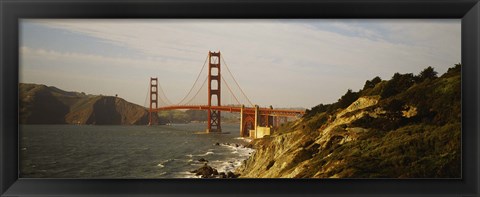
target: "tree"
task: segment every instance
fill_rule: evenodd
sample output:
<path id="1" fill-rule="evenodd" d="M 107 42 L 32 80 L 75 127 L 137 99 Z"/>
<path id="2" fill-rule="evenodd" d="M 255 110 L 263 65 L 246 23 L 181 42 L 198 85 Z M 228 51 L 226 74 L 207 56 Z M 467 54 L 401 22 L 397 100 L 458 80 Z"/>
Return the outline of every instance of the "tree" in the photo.
<path id="1" fill-rule="evenodd" d="M 387 98 L 394 95 L 406 90 L 412 86 L 415 82 L 416 77 L 411 73 L 403 74 L 395 73 L 391 80 L 388 81 L 382 91 L 381 96 L 383 98 Z"/>
<path id="2" fill-rule="evenodd" d="M 358 96 L 358 92 L 354 92 L 350 89 L 349 88 L 345 95 L 342 96 L 338 101 L 338 107 L 341 108 L 345 108 L 349 106 L 351 104 L 358 99 L 359 95 Z"/>
<path id="3" fill-rule="evenodd" d="M 447 72 L 442 75 L 442 77 L 449 77 L 459 74 L 461 71 L 462 64 L 460 63 L 456 64 L 455 63 L 454 67 L 448 68 Z"/>
<path id="4" fill-rule="evenodd" d="M 377 84 L 381 82 L 381 78 L 377 76 L 376 77 L 371 80 L 372 81 L 368 80 L 366 81 L 364 86 L 363 89 L 364 90 L 371 88 L 374 88 L 376 85 Z"/>
<path id="5" fill-rule="evenodd" d="M 437 78 L 437 74 L 439 74 L 430 66 L 428 67 L 419 73 L 420 74 L 416 77 L 417 79 L 417 83 L 425 81 L 427 79 L 433 79 Z"/>
<path id="6" fill-rule="evenodd" d="M 453 68 L 449 68 L 447 72 L 449 73 L 452 72 L 460 72 L 461 70 L 462 63 L 461 65 L 461 63 L 457 63 Z"/>
<path id="7" fill-rule="evenodd" d="M 305 115 L 302 117 L 310 117 L 314 116 L 314 115 L 319 113 L 326 112 L 331 105 L 332 104 L 323 105 L 325 104 L 320 104 L 316 106 L 311 108 L 312 109 L 307 109 Z"/>

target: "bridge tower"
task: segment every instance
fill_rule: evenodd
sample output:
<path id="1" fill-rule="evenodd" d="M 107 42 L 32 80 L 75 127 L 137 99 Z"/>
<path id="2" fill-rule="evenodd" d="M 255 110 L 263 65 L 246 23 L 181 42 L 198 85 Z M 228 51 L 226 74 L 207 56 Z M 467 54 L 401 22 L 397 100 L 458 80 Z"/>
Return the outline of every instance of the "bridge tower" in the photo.
<path id="1" fill-rule="evenodd" d="M 215 106 L 221 106 L 221 75 L 220 52 L 213 52 L 209 51 L 209 62 L 208 85 L 208 107 Z M 219 110 L 213 110 L 209 108 L 207 113 L 208 117 L 207 119 L 208 123 L 207 128 L 207 132 L 221 132 L 221 119 Z M 215 102 L 212 102 L 212 97 L 215 96 L 213 100 Z"/>
<path id="2" fill-rule="evenodd" d="M 158 107 L 158 79 L 156 78 L 150 78 L 150 98 L 149 118 L 149 125 L 152 125 L 152 117 L 153 109 L 159 108 Z M 155 108 L 152 107 L 154 106 Z"/>

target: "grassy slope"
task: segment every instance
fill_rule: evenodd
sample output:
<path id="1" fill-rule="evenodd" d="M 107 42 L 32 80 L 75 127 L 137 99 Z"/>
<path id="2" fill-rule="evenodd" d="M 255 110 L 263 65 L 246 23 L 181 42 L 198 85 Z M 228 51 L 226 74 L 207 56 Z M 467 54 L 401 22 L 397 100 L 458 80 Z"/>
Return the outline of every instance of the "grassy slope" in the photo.
<path id="1" fill-rule="evenodd" d="M 460 69 L 450 71 L 439 78 L 431 79 L 416 83 L 407 89 L 389 97 L 379 99 L 377 103 L 360 110 L 349 111 L 344 108 L 315 111 L 294 123 L 287 124 L 271 137 L 253 141 L 257 151 L 253 157 L 249 159 L 240 171 L 245 177 L 300 177 L 304 178 L 347 177 L 363 178 L 372 177 L 405 178 L 431 178 L 435 177 L 456 178 L 460 177 L 461 167 L 461 136 Z M 389 81 L 382 81 L 374 87 L 359 91 L 360 97 L 368 96 L 378 99 Z M 402 111 L 410 111 L 407 117 Z"/>
<path id="2" fill-rule="evenodd" d="M 69 92 L 53 87 L 48 87 L 44 85 L 32 84 L 19 84 L 20 100 L 20 123 L 25 124 L 148 124 L 147 110 L 143 107 L 126 101 L 120 98 L 109 96 L 87 95 L 83 93 L 73 92 Z M 159 121 L 155 116 L 153 121 Z"/>

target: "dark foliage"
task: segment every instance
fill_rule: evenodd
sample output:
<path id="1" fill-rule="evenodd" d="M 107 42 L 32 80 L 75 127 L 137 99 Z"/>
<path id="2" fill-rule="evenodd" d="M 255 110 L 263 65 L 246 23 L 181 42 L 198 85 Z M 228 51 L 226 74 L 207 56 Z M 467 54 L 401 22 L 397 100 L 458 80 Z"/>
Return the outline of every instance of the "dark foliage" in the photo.
<path id="1" fill-rule="evenodd" d="M 314 116 L 314 115 L 319 113 L 326 112 L 331 106 L 331 104 L 325 104 L 327 105 L 321 104 L 318 105 L 310 109 L 307 109 L 306 112 L 303 117 L 309 118 L 310 117 Z"/>
<path id="2" fill-rule="evenodd" d="M 372 80 L 368 80 L 366 81 L 364 86 L 363 89 L 364 90 L 368 89 L 373 88 L 379 83 L 382 81 L 380 77 L 376 76 L 378 77 L 373 78 Z"/>
<path id="3" fill-rule="evenodd" d="M 336 105 L 337 105 L 337 108 L 335 109 L 341 108 L 345 108 L 347 107 L 359 98 L 359 96 L 358 92 L 354 92 L 350 89 L 349 88 L 345 95 L 342 96 L 338 101 Z"/>
<path id="4" fill-rule="evenodd" d="M 459 64 L 455 64 L 455 66 L 451 68 L 448 69 L 446 73 L 441 76 L 443 77 L 450 77 L 454 75 L 460 74 L 461 70 L 462 64 L 458 63 Z"/>
<path id="5" fill-rule="evenodd" d="M 418 76 L 416 76 L 416 82 L 419 83 L 425 81 L 427 79 L 428 79 L 432 80 L 437 78 L 437 73 L 433 68 L 429 66 L 427 68 L 420 72 Z"/>
<path id="6" fill-rule="evenodd" d="M 395 73 L 392 78 L 392 79 L 388 81 L 383 90 L 381 94 L 382 99 L 383 98 L 387 98 L 395 95 L 401 92 L 406 90 L 414 84 L 416 79 L 412 73 L 403 74 Z"/>
<path id="7" fill-rule="evenodd" d="M 380 178 L 384 177 L 415 178 L 433 178 L 437 177 L 450 178 L 460 178 L 461 161 L 461 64 L 457 64 L 440 77 L 432 67 L 428 67 L 415 76 L 411 73 L 405 74 L 395 73 L 391 80 L 385 81 L 375 78 L 366 82 L 363 89 L 357 93 L 350 90 L 335 103 L 328 105 L 321 104 L 311 109 L 303 121 L 303 130 L 311 132 L 316 131 L 322 133 L 322 126 L 332 122 L 338 109 L 344 109 L 361 96 L 367 96 L 380 95 L 381 97 L 377 105 L 362 110 L 375 114 L 371 116 L 368 114 L 343 126 L 351 129 L 359 127 L 366 130 L 358 135 L 356 140 L 344 143 L 338 143 L 345 138 L 341 135 L 333 135 L 324 148 L 319 151 L 311 160 L 308 170 L 297 175 L 298 178 L 305 177 L 310 177 L 331 164 L 341 161 L 342 164 L 320 176 L 323 177 L 346 177 L 367 178 L 371 177 Z M 343 114 L 347 117 L 356 113 L 352 112 Z"/>
<path id="8" fill-rule="evenodd" d="M 328 112 L 326 113 L 331 113 L 338 109 L 345 108 L 347 107 L 359 98 L 360 94 L 358 92 L 354 92 L 350 89 L 348 89 L 346 93 L 336 102 L 332 104 L 320 104 L 314 107 L 309 110 L 307 108 L 306 112 L 303 117 L 305 118 L 309 118 L 319 113 Z"/>

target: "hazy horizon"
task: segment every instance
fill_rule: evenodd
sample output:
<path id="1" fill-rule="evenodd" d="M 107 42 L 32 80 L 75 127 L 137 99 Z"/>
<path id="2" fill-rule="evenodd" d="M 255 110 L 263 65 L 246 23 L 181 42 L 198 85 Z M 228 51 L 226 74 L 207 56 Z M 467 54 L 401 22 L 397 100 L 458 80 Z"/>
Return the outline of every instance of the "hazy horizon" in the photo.
<path id="1" fill-rule="evenodd" d="M 68 91 L 84 92 L 88 94 L 117 95 L 129 101 L 143 106 L 146 96 L 150 77 L 157 77 L 168 98 L 174 102 L 180 101 L 188 92 L 203 64 L 208 51 L 221 51 L 231 71 L 240 85 L 252 102 L 261 106 L 310 108 L 321 103 L 333 103 L 349 89 L 356 91 L 362 88 L 366 81 L 378 76 L 385 80 L 390 78 L 396 72 L 417 74 L 426 67 L 432 66 L 440 75 L 455 64 L 461 62 L 461 24 L 459 19 L 438 19 L 420 20 L 416 19 L 370 20 L 365 19 L 345 20 L 306 19 L 302 20 L 242 20 L 158 19 L 152 20 L 124 19 L 22 19 L 20 23 L 20 82 L 43 84 L 56 87 Z"/>

